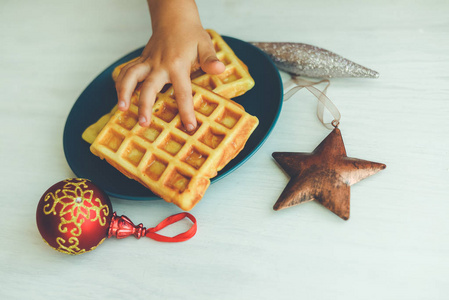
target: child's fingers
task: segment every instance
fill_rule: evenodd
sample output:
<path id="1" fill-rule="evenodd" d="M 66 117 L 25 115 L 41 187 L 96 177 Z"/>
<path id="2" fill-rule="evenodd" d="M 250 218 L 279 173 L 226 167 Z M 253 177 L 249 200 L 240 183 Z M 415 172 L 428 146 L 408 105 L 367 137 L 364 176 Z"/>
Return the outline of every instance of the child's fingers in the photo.
<path id="1" fill-rule="evenodd" d="M 192 90 L 189 72 L 181 73 L 178 72 L 171 74 L 171 80 L 174 90 L 175 96 L 179 111 L 180 117 L 185 129 L 188 131 L 192 131 L 196 128 L 197 124 L 195 115 L 194 110 L 192 98 Z"/>
<path id="2" fill-rule="evenodd" d="M 148 78 L 143 82 L 139 100 L 139 124 L 144 127 L 149 126 L 151 122 L 152 108 L 155 101 L 157 93 L 160 92 L 163 87 L 168 81 L 168 76 L 162 72 L 152 72 Z"/>
<path id="3" fill-rule="evenodd" d="M 116 81 L 116 86 L 118 98 L 118 106 L 120 110 L 127 110 L 129 107 L 131 97 L 138 83 L 144 80 L 148 75 L 150 71 L 150 65 L 141 63 L 133 66 L 127 69 L 125 74 L 120 81 Z"/>
<path id="4" fill-rule="evenodd" d="M 211 41 L 206 41 L 208 42 L 203 42 L 199 43 L 198 48 L 199 57 L 200 65 L 203 71 L 209 74 L 219 74 L 224 72 L 225 68 L 224 64 L 218 60 L 215 50 Z"/>
<path id="5" fill-rule="evenodd" d="M 115 80 L 116 82 L 120 82 L 125 75 L 127 70 L 131 67 L 137 64 L 141 63 L 141 58 L 139 57 L 138 59 L 134 60 L 131 61 L 124 66 L 121 70 L 119 74 Z"/>

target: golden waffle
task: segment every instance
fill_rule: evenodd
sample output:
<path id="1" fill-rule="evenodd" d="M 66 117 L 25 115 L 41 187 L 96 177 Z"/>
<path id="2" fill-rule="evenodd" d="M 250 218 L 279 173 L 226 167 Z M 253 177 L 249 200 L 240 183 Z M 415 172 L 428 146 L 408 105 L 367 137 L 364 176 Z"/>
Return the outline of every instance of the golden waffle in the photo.
<path id="1" fill-rule="evenodd" d="M 193 99 L 198 126 L 194 132 L 186 132 L 180 120 L 172 86 L 167 91 L 158 94 L 153 109 L 152 121 L 150 127 L 141 127 L 138 123 L 138 93 L 133 94 L 131 107 L 125 112 L 117 110 L 95 140 L 91 147 L 92 153 L 107 161 L 125 175 L 138 181 L 168 202 L 172 202 L 184 210 L 191 210 L 203 196 L 210 183 L 210 179 L 241 151 L 249 137 L 258 124 L 258 119 L 246 113 L 242 106 L 193 83 L 192 86 Z"/>
<path id="2" fill-rule="evenodd" d="M 246 65 L 237 57 L 233 51 L 222 38 L 219 34 L 209 29 L 206 31 L 210 34 L 218 59 L 224 63 L 226 67 L 224 73 L 217 75 L 210 75 L 205 73 L 200 69 L 192 72 L 191 76 L 192 82 L 209 90 L 211 90 L 220 95 L 227 98 L 233 98 L 243 94 L 254 86 L 254 81 L 249 73 Z M 88 127 L 83 133 L 82 138 L 87 142 L 91 144 L 93 142 L 100 131 L 107 122 L 112 114 L 118 108 L 115 106 L 110 113 L 102 117 L 94 124 Z M 124 66 L 139 58 L 135 58 L 127 62 L 116 67 L 111 75 L 115 81 Z M 138 96 L 141 89 L 136 90 Z"/>

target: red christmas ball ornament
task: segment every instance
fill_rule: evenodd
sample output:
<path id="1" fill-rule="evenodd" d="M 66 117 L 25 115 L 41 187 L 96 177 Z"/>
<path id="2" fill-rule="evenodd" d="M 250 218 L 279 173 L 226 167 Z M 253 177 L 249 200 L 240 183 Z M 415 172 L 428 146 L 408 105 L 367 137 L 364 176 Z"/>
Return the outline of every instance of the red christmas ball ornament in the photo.
<path id="1" fill-rule="evenodd" d="M 179 242 L 187 240 L 195 235 L 197 228 L 195 218 L 190 214 L 185 212 L 170 216 L 153 228 L 146 229 L 140 224 L 136 226 L 125 216 L 119 216 L 113 211 L 110 199 L 102 190 L 89 180 L 78 178 L 62 180 L 50 187 L 42 196 L 37 207 L 36 218 L 37 226 L 42 237 L 49 246 L 60 252 L 68 254 L 81 254 L 93 250 L 107 238 L 112 237 L 123 238 L 133 235 L 137 238 L 144 236 L 163 242 Z M 169 225 L 179 221 L 185 218 L 189 218 L 193 224 L 189 230 L 174 237 L 168 237 L 155 233 Z"/>
<path id="2" fill-rule="evenodd" d="M 112 206 L 109 198 L 106 194 L 90 181 L 85 179 L 74 178 L 61 181 L 55 184 L 48 189 L 41 198 L 37 209 L 36 218 L 38 228 L 43 238 L 50 246 L 58 251 L 69 254 L 80 254 L 93 250 L 104 241 L 107 235 L 112 215 Z"/>

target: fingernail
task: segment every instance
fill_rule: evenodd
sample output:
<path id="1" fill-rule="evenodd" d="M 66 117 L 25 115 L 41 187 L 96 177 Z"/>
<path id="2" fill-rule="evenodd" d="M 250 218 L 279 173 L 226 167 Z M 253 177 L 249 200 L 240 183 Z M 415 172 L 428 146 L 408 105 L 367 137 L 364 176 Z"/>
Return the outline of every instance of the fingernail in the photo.
<path id="1" fill-rule="evenodd" d="M 195 128 L 192 124 L 188 124 L 186 127 L 186 130 L 189 131 L 189 132 L 194 130 Z"/>
<path id="2" fill-rule="evenodd" d="M 142 115 L 139 119 L 139 123 L 142 124 L 146 123 L 146 118 L 143 116 Z"/>
<path id="3" fill-rule="evenodd" d="M 124 101 L 119 101 L 118 106 L 120 108 L 125 108 L 126 105 Z"/>

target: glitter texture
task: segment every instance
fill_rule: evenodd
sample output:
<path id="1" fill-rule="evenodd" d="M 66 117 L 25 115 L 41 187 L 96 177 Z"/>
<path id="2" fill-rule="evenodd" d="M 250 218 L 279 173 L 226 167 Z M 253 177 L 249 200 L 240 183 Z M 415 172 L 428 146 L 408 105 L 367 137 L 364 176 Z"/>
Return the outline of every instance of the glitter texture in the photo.
<path id="1" fill-rule="evenodd" d="M 348 77 L 371 78 L 379 78 L 379 73 L 344 58 L 330 51 L 311 45 L 300 43 L 282 43 L 260 42 L 253 42 L 252 44 L 268 54 L 278 68 L 283 71 L 296 75 L 317 78 Z"/>

